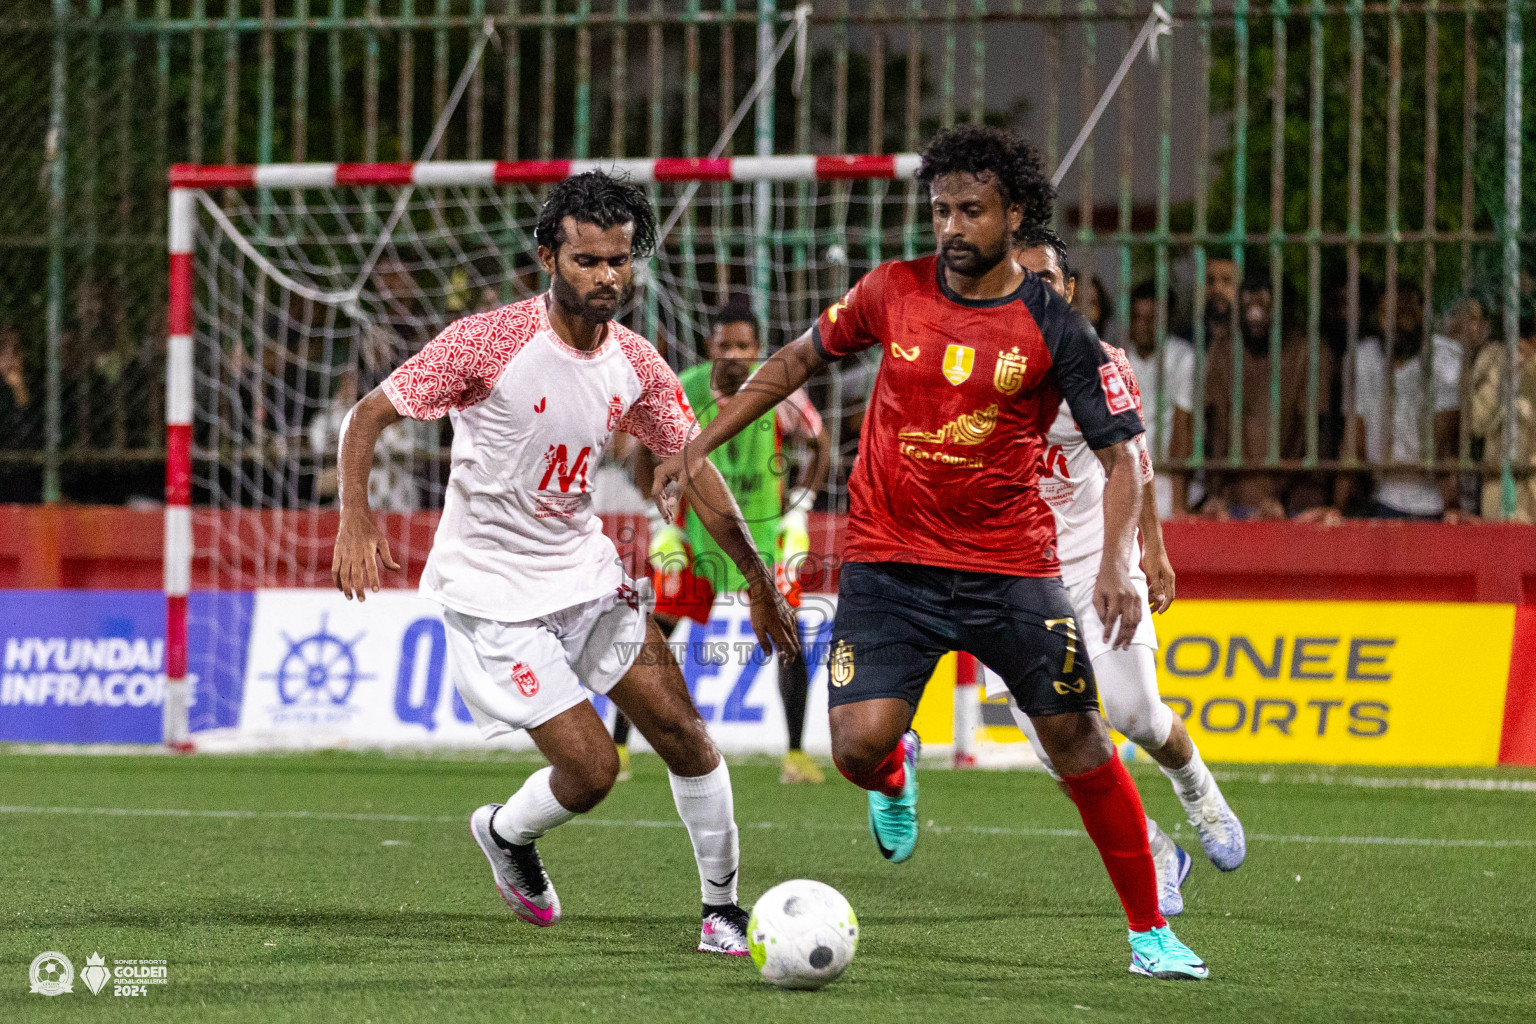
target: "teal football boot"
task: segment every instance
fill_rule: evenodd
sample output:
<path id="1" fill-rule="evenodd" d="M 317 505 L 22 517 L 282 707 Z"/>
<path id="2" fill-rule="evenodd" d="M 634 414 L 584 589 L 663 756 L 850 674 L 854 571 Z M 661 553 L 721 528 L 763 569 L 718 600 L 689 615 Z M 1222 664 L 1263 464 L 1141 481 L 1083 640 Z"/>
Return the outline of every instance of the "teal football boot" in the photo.
<path id="1" fill-rule="evenodd" d="M 905 783 L 901 795 L 893 798 L 876 791 L 868 791 L 868 817 L 870 831 L 882 856 L 895 863 L 903 862 L 912 856 L 918 836 L 916 809 L 918 790 L 916 771 L 921 742 L 916 732 L 908 729 L 900 741 L 904 745 Z"/>
<path id="2" fill-rule="evenodd" d="M 1207 978 L 1209 974 L 1206 964 L 1175 936 L 1167 925 L 1144 932 L 1129 932 L 1129 939 L 1133 952 L 1129 972 L 1163 980 L 1198 980 Z"/>

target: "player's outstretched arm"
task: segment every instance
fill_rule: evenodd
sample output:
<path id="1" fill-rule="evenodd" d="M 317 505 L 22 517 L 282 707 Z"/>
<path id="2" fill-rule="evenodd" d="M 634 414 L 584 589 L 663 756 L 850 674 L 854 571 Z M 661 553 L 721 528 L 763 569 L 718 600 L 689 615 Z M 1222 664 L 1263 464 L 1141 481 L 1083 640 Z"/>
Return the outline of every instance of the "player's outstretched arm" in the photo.
<path id="1" fill-rule="evenodd" d="M 382 431 L 402 418 L 382 389 L 376 387 L 350 410 L 342 425 L 339 446 L 338 463 L 341 518 L 333 553 L 332 573 L 335 584 L 349 600 L 355 595 L 362 602 L 367 590 L 379 591 L 381 572 L 380 565 L 396 571 L 401 567 L 392 558 L 387 541 L 374 524 L 368 502 L 368 481 L 377 441 Z"/>
<path id="2" fill-rule="evenodd" d="M 759 367 L 709 425 L 682 451 L 668 458 L 655 468 L 651 496 L 668 522 L 675 520 L 676 496 L 680 487 L 690 487 L 708 464 L 708 455 L 806 383 L 811 375 L 827 365 L 817 352 L 810 331 L 781 349 Z"/>
<path id="3" fill-rule="evenodd" d="M 1130 579 L 1130 568 L 1125 553 L 1140 511 L 1142 490 L 1134 438 L 1097 451 L 1105 466 L 1108 478 L 1104 490 L 1104 542 L 1094 599 L 1095 608 L 1104 624 L 1103 641 L 1112 643 L 1115 649 L 1128 648 L 1142 615 L 1142 602 Z"/>
<path id="4" fill-rule="evenodd" d="M 795 618 L 758 551 L 737 504 L 722 476 L 713 464 L 705 460 L 699 471 L 688 478 L 687 497 L 689 504 L 706 530 L 737 567 L 747 581 L 753 627 L 762 652 L 777 651 L 781 662 L 800 655 L 800 647 Z"/>

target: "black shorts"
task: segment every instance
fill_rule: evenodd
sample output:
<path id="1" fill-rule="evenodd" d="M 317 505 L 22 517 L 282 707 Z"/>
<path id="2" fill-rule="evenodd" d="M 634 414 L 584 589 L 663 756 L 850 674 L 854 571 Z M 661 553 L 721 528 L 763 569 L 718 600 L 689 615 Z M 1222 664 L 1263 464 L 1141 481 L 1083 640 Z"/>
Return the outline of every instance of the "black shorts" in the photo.
<path id="1" fill-rule="evenodd" d="M 915 708 L 939 658 L 949 651 L 966 651 L 1002 677 L 1021 709 L 1033 717 L 1097 710 L 1098 700 L 1093 672 L 1078 637 L 1078 627 L 1065 586 L 1059 577 L 1033 578 L 890 562 L 845 564 L 842 569 L 829 658 L 829 707 L 880 698 L 902 698 Z"/>

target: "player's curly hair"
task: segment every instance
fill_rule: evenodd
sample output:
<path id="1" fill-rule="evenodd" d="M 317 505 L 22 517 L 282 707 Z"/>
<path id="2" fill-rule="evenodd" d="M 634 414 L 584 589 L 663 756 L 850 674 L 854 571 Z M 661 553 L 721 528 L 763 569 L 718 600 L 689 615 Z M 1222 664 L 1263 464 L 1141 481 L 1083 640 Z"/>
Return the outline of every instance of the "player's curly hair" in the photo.
<path id="1" fill-rule="evenodd" d="M 1034 148 L 1011 132 L 985 125 L 965 125 L 939 132 L 922 152 L 916 178 L 923 186 L 929 188 L 938 177 L 957 172 L 993 176 L 1006 205 L 1022 204 L 1023 216 L 1020 232 L 1049 223 L 1057 192 L 1044 172 L 1039 155 Z"/>
<path id="2" fill-rule="evenodd" d="M 1069 279 L 1073 276 L 1068 257 L 1068 253 L 1065 243 L 1056 232 L 1043 224 L 1034 224 L 1020 229 L 1014 236 L 1014 246 L 1018 249 L 1032 249 L 1040 247 L 1048 247 L 1053 251 L 1063 279 Z"/>
<path id="3" fill-rule="evenodd" d="M 551 189 L 541 209 L 534 234 L 537 242 L 555 253 L 566 239 L 562 226 L 565 216 L 604 229 L 628 223 L 634 224 L 632 254 L 635 259 L 647 259 L 655 249 L 657 227 L 654 211 L 644 191 L 628 180 L 594 170 L 566 178 Z"/>

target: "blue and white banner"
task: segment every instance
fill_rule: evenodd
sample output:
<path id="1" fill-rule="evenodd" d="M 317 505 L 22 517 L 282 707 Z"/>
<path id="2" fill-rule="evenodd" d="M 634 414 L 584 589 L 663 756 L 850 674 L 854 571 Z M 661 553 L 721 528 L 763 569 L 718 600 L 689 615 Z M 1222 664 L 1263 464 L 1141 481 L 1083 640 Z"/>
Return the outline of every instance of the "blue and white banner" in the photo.
<path id="1" fill-rule="evenodd" d="M 159 743 L 162 737 L 165 599 L 161 593 L 142 591 L 0 591 L 0 741 L 38 743 Z M 237 719 L 252 594 L 201 594 L 191 597 L 189 611 L 191 718 L 204 728 L 234 725 Z"/>
<path id="2" fill-rule="evenodd" d="M 200 748 L 249 750 L 330 747 L 476 747 L 485 745 L 453 683 L 440 607 L 410 591 L 385 591 L 351 603 L 332 590 L 267 590 L 250 593 L 193 594 L 189 603 L 189 678 L 192 684 L 191 724 Z M 165 600 L 160 593 L 141 591 L 0 591 L 0 741 L 35 743 L 159 743 L 162 735 Z M 756 654 L 747 604 L 733 595 L 721 595 L 707 626 L 684 621 L 670 643 L 695 703 L 720 747 L 728 753 L 783 752 L 787 737 L 775 662 Z M 814 658 L 804 745 L 815 753 L 828 753 L 825 654 L 835 600 L 810 594 L 800 616 L 807 657 Z M 532 743 L 522 731 L 495 743 L 502 748 L 528 749 Z M 615 710 L 606 698 L 593 697 L 594 706 L 611 725 Z M 638 750 L 647 747 L 637 733 L 630 742 Z"/>

